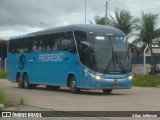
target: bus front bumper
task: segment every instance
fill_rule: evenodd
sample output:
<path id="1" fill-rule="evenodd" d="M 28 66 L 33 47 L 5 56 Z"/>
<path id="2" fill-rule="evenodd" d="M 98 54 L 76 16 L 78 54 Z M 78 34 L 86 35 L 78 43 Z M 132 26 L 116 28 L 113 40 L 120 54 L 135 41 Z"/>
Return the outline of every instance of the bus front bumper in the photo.
<path id="1" fill-rule="evenodd" d="M 113 78 L 111 79 L 107 78 L 103 78 L 99 76 L 90 76 L 89 78 L 91 81 L 91 86 L 93 86 L 93 88 L 98 89 L 130 89 L 132 86 L 132 75 L 126 78 Z"/>

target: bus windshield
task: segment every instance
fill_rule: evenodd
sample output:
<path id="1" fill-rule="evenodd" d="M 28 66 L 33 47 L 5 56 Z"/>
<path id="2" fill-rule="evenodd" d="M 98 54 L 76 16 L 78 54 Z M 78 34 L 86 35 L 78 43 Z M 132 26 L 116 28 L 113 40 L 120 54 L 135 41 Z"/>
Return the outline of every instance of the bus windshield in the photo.
<path id="1" fill-rule="evenodd" d="M 103 72 L 104 73 L 123 73 L 130 72 L 131 70 L 131 59 L 129 49 L 129 45 L 127 39 L 124 37 L 111 37 L 105 36 L 93 35 L 93 37 L 91 37 L 94 50 L 94 60 L 95 58 L 94 67 L 95 69 Z"/>

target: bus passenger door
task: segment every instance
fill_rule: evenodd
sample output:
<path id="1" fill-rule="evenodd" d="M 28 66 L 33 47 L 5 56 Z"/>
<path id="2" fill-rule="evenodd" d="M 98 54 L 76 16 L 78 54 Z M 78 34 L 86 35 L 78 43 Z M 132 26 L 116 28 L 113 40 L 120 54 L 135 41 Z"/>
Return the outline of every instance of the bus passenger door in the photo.
<path id="1" fill-rule="evenodd" d="M 74 64 L 76 60 L 75 59 L 77 55 L 76 54 L 76 46 L 72 32 L 63 32 L 65 33 L 60 33 L 59 51 L 62 51 L 60 52 L 59 53 L 60 57 L 59 55 L 60 61 L 58 63 L 58 75 L 59 83 L 65 85 L 67 84 L 67 79 L 68 73 L 74 73 L 73 64 Z"/>

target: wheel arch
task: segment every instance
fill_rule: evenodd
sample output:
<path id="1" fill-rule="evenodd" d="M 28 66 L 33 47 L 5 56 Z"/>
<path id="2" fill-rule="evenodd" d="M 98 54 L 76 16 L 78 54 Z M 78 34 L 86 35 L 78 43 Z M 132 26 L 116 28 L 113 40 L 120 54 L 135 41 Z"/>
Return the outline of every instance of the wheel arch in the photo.
<path id="1" fill-rule="evenodd" d="M 67 87 L 69 87 L 70 79 L 73 75 L 75 78 L 76 78 L 74 73 L 69 73 L 67 79 Z M 76 83 L 76 80 L 75 81 Z"/>
<path id="2" fill-rule="evenodd" d="M 27 74 L 29 73 L 25 71 L 24 73 L 23 71 L 23 78 L 25 74 L 29 75 Z"/>
<path id="3" fill-rule="evenodd" d="M 20 71 L 17 71 L 16 76 L 16 82 L 18 82 L 18 75 L 21 75 L 22 78 L 22 75 Z"/>

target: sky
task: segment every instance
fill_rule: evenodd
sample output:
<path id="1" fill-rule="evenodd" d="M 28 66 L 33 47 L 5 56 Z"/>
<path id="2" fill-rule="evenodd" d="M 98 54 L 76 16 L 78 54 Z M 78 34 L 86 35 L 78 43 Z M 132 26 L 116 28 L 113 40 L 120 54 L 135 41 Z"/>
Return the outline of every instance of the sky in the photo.
<path id="1" fill-rule="evenodd" d="M 32 32 L 39 31 L 45 29 L 61 26 L 73 24 L 84 24 L 85 22 L 85 0 L 0 0 L 0 38 L 4 38 L 4 39 L 15 36 L 27 34 Z M 137 17 L 141 15 L 143 10 L 145 12 L 156 13 L 154 14 L 160 13 L 160 0 L 109 0 L 108 3 L 108 16 L 110 15 L 114 15 L 114 9 L 116 8 L 128 10 L 131 12 L 132 16 Z M 97 15 L 101 16 L 105 16 L 105 9 L 106 5 L 105 5 L 107 0 L 86 0 L 86 24 L 90 24 L 89 20 L 94 21 L 94 17 Z M 160 27 L 160 14 L 157 23 L 157 27 Z"/>

